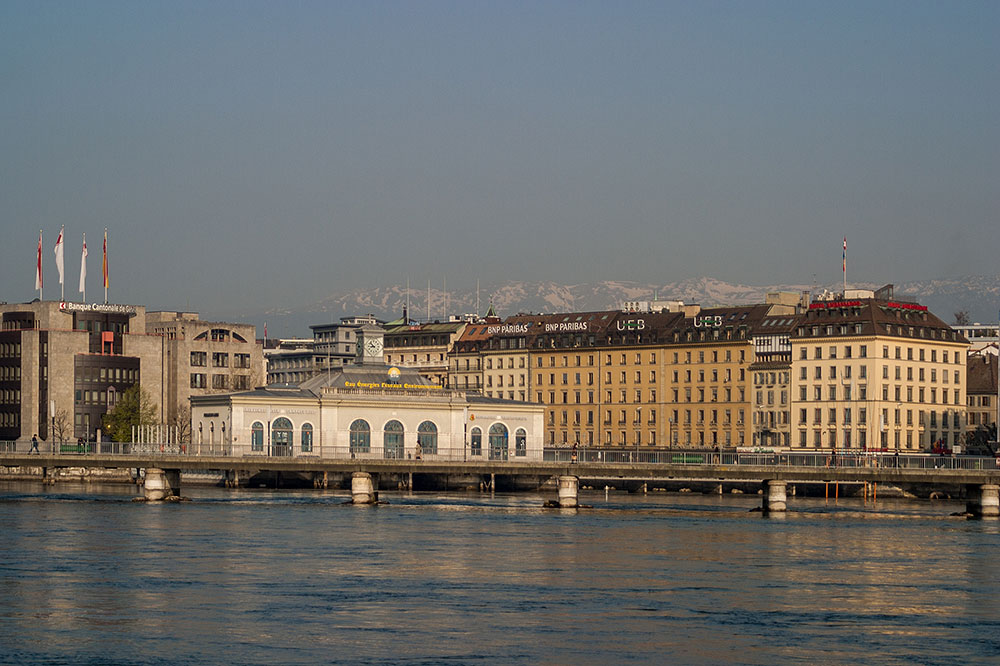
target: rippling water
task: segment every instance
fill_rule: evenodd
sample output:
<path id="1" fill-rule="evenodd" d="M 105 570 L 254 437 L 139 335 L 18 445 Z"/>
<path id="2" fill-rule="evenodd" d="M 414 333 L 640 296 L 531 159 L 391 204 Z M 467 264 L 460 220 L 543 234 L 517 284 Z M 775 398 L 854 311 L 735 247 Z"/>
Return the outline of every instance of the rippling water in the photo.
<path id="1" fill-rule="evenodd" d="M 4 663 L 238 664 L 635 663 L 967 664 L 1000 662 L 1000 523 L 948 517 L 960 504 L 881 501 L 875 509 L 857 500 L 790 499 L 787 516 L 767 518 L 749 511 L 759 498 L 673 495 L 580 494 L 593 508 L 577 512 L 540 509 L 544 495 L 382 494 L 388 505 L 361 508 L 344 504 L 346 493 L 184 488 L 192 502 L 166 505 L 129 502 L 133 488 L 61 484 L 54 487 L 0 482 L 0 660 Z"/>

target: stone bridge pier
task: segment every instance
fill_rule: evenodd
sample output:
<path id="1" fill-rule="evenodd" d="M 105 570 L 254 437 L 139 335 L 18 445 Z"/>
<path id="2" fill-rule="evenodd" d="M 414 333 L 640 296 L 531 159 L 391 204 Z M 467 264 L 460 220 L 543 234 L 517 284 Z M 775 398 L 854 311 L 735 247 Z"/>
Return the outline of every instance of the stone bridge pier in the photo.
<path id="1" fill-rule="evenodd" d="M 144 493 L 146 499 L 150 501 L 160 501 L 172 496 L 180 496 L 180 470 L 176 469 L 146 468 L 145 472 Z"/>
<path id="2" fill-rule="evenodd" d="M 558 477 L 558 503 L 561 508 L 574 508 L 578 507 L 578 497 L 579 479 L 575 476 L 564 475 Z"/>
<path id="3" fill-rule="evenodd" d="M 774 480 L 765 480 L 762 484 L 762 511 L 765 513 L 774 513 L 785 512 L 787 508 L 786 482 Z"/>
<path id="4" fill-rule="evenodd" d="M 1000 516 L 1000 486 L 991 484 L 985 484 L 983 485 L 967 485 L 966 490 L 967 502 L 966 511 L 970 514 L 976 517 L 996 517 Z"/>
<path id="5" fill-rule="evenodd" d="M 377 503 L 378 499 L 377 493 L 374 486 L 372 474 L 365 472 L 353 472 L 351 480 L 352 504 L 370 504 Z"/>

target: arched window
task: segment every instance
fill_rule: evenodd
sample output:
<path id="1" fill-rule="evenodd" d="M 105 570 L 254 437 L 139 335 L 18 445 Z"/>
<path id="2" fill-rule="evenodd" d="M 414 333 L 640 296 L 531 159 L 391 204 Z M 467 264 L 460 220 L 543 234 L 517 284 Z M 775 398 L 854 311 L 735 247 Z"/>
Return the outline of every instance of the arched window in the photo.
<path id="1" fill-rule="evenodd" d="M 482 453 L 482 430 L 478 427 L 474 427 L 471 432 L 471 455 L 476 456 L 480 456 Z"/>
<path id="2" fill-rule="evenodd" d="M 437 454 L 438 433 L 436 425 L 432 422 L 428 421 L 424 421 L 418 427 L 418 439 L 419 451 L 423 454 Z"/>
<path id="3" fill-rule="evenodd" d="M 352 422 L 350 429 L 350 453 L 370 453 L 371 436 L 369 424 L 365 420 L 359 419 Z"/>
<path id="4" fill-rule="evenodd" d="M 515 456 L 520 457 L 525 457 L 527 452 L 526 445 L 526 431 L 520 427 L 515 434 Z"/>
<path id="5" fill-rule="evenodd" d="M 386 423 L 384 427 L 383 437 L 384 457 L 389 458 L 400 459 L 404 457 L 404 444 L 403 439 L 404 429 L 402 424 L 399 421 L 393 420 Z"/>
<path id="6" fill-rule="evenodd" d="M 496 423 L 489 428 L 489 459 L 494 460 L 508 460 L 508 429 L 502 423 Z"/>
<path id="7" fill-rule="evenodd" d="M 306 423 L 301 426 L 301 453 L 310 453 L 313 449 L 313 425 Z"/>
<path id="8" fill-rule="evenodd" d="M 260 422 L 253 422 L 251 430 L 251 451 L 263 451 L 264 433 L 264 425 Z"/>
<path id="9" fill-rule="evenodd" d="M 273 421 L 272 425 L 271 442 L 271 456 L 286 456 L 291 455 L 292 443 L 292 435 L 293 429 L 291 421 L 283 416 Z"/>

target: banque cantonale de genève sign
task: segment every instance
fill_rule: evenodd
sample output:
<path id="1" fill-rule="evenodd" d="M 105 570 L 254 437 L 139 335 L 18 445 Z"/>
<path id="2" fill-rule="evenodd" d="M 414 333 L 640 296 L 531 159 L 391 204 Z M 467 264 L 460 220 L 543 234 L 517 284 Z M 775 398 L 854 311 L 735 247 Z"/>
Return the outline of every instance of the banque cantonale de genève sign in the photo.
<path id="1" fill-rule="evenodd" d="M 131 305 L 111 304 L 60 302 L 60 310 L 64 312 L 90 312 L 106 314 L 121 314 L 131 316 L 135 316 L 137 313 L 136 307 Z"/>

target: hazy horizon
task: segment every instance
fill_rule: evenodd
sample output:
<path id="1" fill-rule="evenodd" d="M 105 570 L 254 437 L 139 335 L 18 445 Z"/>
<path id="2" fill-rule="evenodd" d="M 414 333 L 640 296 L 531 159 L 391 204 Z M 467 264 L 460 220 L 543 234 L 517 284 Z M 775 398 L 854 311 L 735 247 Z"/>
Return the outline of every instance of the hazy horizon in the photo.
<path id="1" fill-rule="evenodd" d="M 848 282 L 878 283 L 996 273 L 994 248 L 1000 245 L 998 86 L 1000 6 L 991 2 L 417 3 L 122 2 L 38 3 L 11 0 L 0 5 L 0 147 L 0 208 L 5 236 L 0 263 L 4 301 L 31 301 L 38 231 L 42 229 L 46 299 L 60 294 L 52 246 L 65 224 L 66 299 L 78 300 L 81 234 L 89 241 L 87 300 L 101 300 L 101 240 L 109 228 L 110 300 L 229 316 L 318 301 L 334 292 L 406 284 L 469 291 L 481 283 L 521 280 L 585 283 L 613 280 L 661 284 L 703 276 L 746 285 L 840 283 L 843 239 L 847 237 Z"/>

